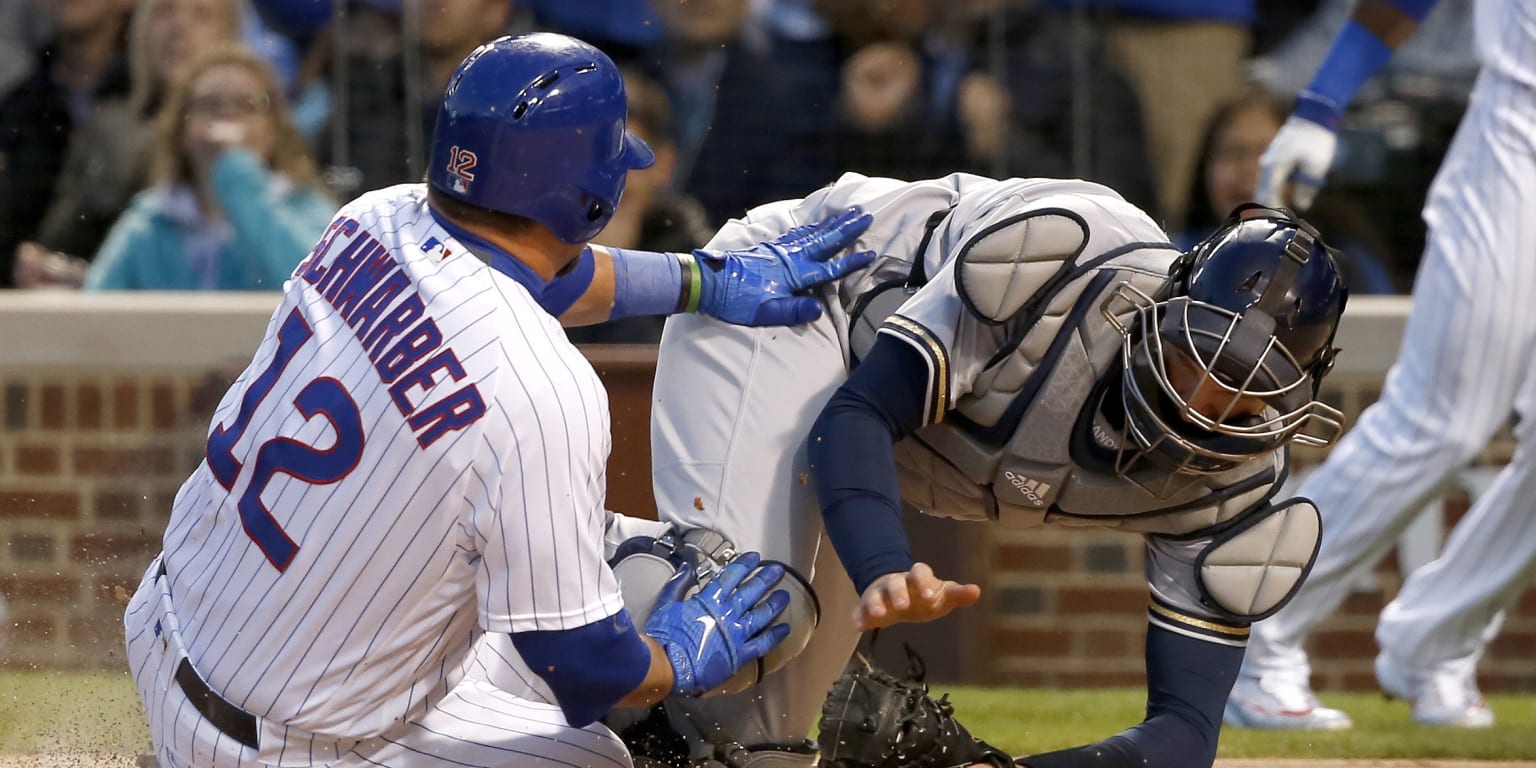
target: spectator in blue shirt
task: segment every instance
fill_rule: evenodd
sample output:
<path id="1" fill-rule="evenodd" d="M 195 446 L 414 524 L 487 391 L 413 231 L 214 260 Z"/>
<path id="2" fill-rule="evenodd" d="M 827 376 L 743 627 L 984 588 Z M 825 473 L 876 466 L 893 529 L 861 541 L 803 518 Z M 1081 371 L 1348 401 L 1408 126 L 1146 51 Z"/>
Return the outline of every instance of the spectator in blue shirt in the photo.
<path id="1" fill-rule="evenodd" d="M 220 47 L 192 64 L 170 94 L 159 117 L 154 186 L 137 196 L 127 212 L 114 225 L 86 277 L 85 288 L 93 290 L 278 290 L 326 225 L 336 206 L 318 186 L 314 165 L 288 116 L 280 85 L 262 59 L 242 47 Z"/>

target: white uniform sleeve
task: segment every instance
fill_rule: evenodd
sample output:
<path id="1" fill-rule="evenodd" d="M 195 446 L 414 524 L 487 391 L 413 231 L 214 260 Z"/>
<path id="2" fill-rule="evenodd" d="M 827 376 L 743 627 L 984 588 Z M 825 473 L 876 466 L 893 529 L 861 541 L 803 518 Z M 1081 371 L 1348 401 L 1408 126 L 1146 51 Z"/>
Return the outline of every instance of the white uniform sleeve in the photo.
<path id="1" fill-rule="evenodd" d="M 734 219 L 721 228 L 707 246 L 714 250 L 746 247 L 777 237 L 792 227 L 813 223 L 856 206 L 873 215 L 874 223 L 849 249 L 853 251 L 873 250 L 878 260 L 899 255 L 904 261 L 922 237 L 924 224 L 932 213 L 952 208 L 966 191 L 997 186 L 998 182 L 978 176 L 959 173 L 937 179 L 912 182 L 847 173 L 836 181 L 799 200 L 779 201 L 758 206 L 739 219 Z"/>
<path id="2" fill-rule="evenodd" d="M 505 422 L 486 425 L 490 459 L 479 472 L 487 503 L 471 517 L 472 537 L 482 556 L 477 569 L 476 591 L 483 627 L 494 632 L 572 629 L 611 616 L 623 608 L 616 580 L 604 557 L 606 463 L 609 449 L 608 402 L 599 382 L 573 346 L 552 343 L 547 334 L 560 332 L 556 321 L 528 305 L 515 313 L 519 327 L 509 328 L 501 337 L 506 356 L 495 389 L 501 407 L 490 409 Z"/>
<path id="3" fill-rule="evenodd" d="M 986 325 L 966 309 L 956 287 L 952 262 L 924 286 L 894 314 L 886 319 L 879 332 L 883 336 L 889 336 L 914 348 L 927 364 L 929 377 L 922 424 L 942 422 L 944 414 L 960 396 L 966 394 L 986 363 L 1001 346 L 1003 340 L 997 326 Z"/>

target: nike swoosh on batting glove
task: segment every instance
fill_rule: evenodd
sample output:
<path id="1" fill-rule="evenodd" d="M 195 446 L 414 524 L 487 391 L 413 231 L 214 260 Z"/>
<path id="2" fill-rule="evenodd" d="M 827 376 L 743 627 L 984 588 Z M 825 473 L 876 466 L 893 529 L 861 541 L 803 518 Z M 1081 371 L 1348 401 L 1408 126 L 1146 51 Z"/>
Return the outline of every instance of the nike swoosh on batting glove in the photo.
<path id="1" fill-rule="evenodd" d="M 695 581 L 692 564 L 685 562 L 665 585 L 646 624 L 646 632 L 662 646 L 674 670 L 674 692 L 696 697 L 721 685 L 745 665 L 761 657 L 789 635 L 789 625 L 772 623 L 788 604 L 788 594 L 781 590 L 770 591 L 784 574 L 783 566 L 772 562 L 758 569 L 759 554 L 747 551 L 731 563 L 692 597 L 682 596 Z"/>

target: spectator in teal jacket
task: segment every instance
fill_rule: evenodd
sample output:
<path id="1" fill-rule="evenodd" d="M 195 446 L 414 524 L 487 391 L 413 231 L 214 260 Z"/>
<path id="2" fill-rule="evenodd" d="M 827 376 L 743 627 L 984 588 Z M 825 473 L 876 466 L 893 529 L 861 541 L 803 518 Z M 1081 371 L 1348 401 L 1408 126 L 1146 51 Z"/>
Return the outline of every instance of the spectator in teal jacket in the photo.
<path id="1" fill-rule="evenodd" d="M 188 67 L 168 98 L 159 117 L 154 186 L 139 194 L 113 227 L 86 275 L 86 290 L 278 290 L 321 233 L 337 207 L 319 186 L 314 164 L 287 113 L 280 86 L 264 61 L 242 47 L 218 47 Z"/>

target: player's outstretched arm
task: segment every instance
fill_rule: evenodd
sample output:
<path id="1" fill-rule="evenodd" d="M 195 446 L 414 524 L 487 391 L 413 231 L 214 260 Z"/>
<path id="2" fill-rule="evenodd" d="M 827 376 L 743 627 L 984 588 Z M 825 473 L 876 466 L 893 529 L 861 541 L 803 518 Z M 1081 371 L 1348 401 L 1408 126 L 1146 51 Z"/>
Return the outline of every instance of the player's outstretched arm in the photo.
<path id="1" fill-rule="evenodd" d="M 571 726 L 582 727 L 603 717 L 615 706 L 648 706 L 675 692 L 692 696 L 711 691 L 782 642 L 791 631 L 787 623 L 774 623 L 790 601 L 787 592 L 773 589 L 786 572 L 780 563 L 762 563 L 757 552 L 745 552 L 691 596 L 683 596 L 697 582 L 691 563 L 681 566 L 662 590 L 642 632 L 638 631 L 626 610 L 587 625 L 567 630 L 514 632 L 511 636 L 514 646 L 532 670 L 546 682 Z"/>
<path id="2" fill-rule="evenodd" d="M 1299 94 L 1294 111 L 1261 157 L 1256 200 L 1264 205 L 1279 206 L 1292 205 L 1300 211 L 1309 208 L 1325 180 L 1337 149 L 1336 129 L 1343 112 L 1360 86 L 1389 60 L 1394 50 L 1411 35 L 1438 0 L 1360 0 L 1309 86 Z"/>
<path id="3" fill-rule="evenodd" d="M 800 324 L 814 320 L 822 313 L 819 299 L 801 294 L 807 289 L 832 280 L 872 263 L 875 253 L 868 251 L 836 256 L 853 244 L 872 222 L 872 215 L 852 209 L 817 223 L 793 228 L 779 237 L 745 249 L 725 251 L 695 250 L 692 270 L 698 274 L 699 288 L 697 311 L 734 324 L 751 326 Z"/>
<path id="4" fill-rule="evenodd" d="M 972 604 L 980 597 L 980 586 L 939 579 L 928 565 L 913 561 L 900 517 L 901 502 L 892 443 L 920 428 L 927 398 L 928 369 L 918 352 L 894 337 L 881 336 L 844 385 L 832 396 L 814 425 L 808 453 L 827 531 L 837 553 L 862 597 L 851 618 L 857 629 L 865 631 L 903 622 L 923 622 L 940 618 L 956 608 Z"/>
<path id="5" fill-rule="evenodd" d="M 875 255 L 867 251 L 842 255 L 872 223 L 872 216 L 854 208 L 818 222 L 792 229 L 783 235 L 745 249 L 726 251 L 696 250 L 690 254 L 651 252 L 592 246 L 595 274 L 585 294 L 559 318 L 565 326 L 583 325 L 630 316 L 698 312 L 740 325 L 787 325 L 808 322 L 820 316 L 820 302 L 803 291 L 868 265 Z"/>

